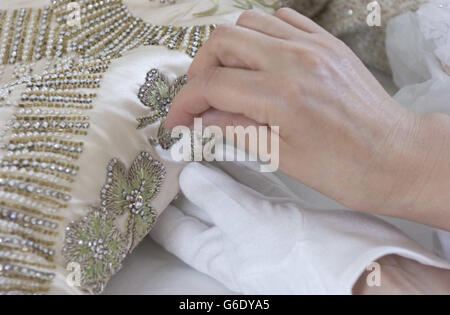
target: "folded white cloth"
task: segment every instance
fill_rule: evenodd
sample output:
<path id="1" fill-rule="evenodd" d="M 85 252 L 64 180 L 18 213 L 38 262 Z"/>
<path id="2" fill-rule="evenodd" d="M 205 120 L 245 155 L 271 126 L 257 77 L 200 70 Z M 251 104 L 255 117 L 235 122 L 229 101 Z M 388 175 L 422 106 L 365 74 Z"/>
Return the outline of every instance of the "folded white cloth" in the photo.
<path id="1" fill-rule="evenodd" d="M 170 206 L 161 216 L 151 234 L 154 239 L 169 251 L 196 269 L 213 277 L 235 292 L 249 294 L 351 294 L 355 282 L 371 263 L 386 255 L 395 254 L 415 260 L 427 265 L 450 269 L 450 264 L 425 250 L 394 227 L 372 216 L 346 211 L 325 211 L 301 209 L 301 202 L 279 182 L 273 179 L 274 175 L 255 172 L 233 163 L 221 163 L 231 175 L 237 177 L 237 181 L 223 171 L 212 166 L 193 163 L 184 169 L 180 178 L 180 187 L 187 199 L 178 202 L 178 207 Z"/>

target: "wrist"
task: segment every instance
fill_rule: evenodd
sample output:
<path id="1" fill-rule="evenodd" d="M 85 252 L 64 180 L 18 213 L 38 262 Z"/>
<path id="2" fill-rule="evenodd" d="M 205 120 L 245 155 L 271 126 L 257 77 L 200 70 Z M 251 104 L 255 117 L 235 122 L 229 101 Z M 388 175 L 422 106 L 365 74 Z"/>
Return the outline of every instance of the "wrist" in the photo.
<path id="1" fill-rule="evenodd" d="M 442 114 L 417 115 L 414 129 L 409 134 L 409 139 L 405 142 L 409 144 L 405 152 L 403 159 L 397 162 L 399 170 L 405 164 L 405 174 L 399 186 L 398 206 L 396 212 L 397 216 L 445 229 L 450 230 L 450 194 L 448 190 L 450 186 L 450 117 Z"/>
<path id="2" fill-rule="evenodd" d="M 438 114 L 420 115 L 405 111 L 402 119 L 390 130 L 382 149 L 379 153 L 378 164 L 373 170 L 369 187 L 378 193 L 379 198 L 373 203 L 368 203 L 370 208 L 363 209 L 363 211 L 382 215 L 393 216 L 412 220 L 450 230 L 450 212 L 448 206 L 450 202 L 450 194 L 447 189 L 450 185 L 450 116 Z"/>

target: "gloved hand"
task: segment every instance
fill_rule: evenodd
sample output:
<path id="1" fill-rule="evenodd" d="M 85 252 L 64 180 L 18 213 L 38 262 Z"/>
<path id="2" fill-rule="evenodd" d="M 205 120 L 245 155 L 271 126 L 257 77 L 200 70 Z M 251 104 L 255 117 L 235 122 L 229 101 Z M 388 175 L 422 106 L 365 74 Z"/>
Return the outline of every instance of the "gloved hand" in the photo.
<path id="1" fill-rule="evenodd" d="M 347 211 L 326 211 L 302 209 L 300 201 L 271 174 L 254 172 L 235 164 L 223 164 L 233 176 L 239 178 L 240 183 L 216 167 L 192 163 L 183 170 L 180 177 L 180 187 L 187 200 L 181 200 L 181 209 L 171 206 L 163 212 L 151 233 L 154 240 L 192 267 L 211 276 L 235 292 L 247 294 L 351 294 L 353 286 L 369 264 L 386 255 L 395 254 L 416 260 L 422 263 L 442 268 L 450 268 L 448 263 L 427 252 L 397 229 L 381 220 L 371 216 Z"/>

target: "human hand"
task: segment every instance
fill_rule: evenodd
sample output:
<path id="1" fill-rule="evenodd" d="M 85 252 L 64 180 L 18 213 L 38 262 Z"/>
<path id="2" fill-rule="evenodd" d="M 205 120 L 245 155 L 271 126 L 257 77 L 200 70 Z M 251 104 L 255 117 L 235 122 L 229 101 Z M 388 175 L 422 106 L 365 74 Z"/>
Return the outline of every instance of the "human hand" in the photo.
<path id="1" fill-rule="evenodd" d="M 403 108 L 390 97 L 367 69 L 348 47 L 310 20 L 290 9 L 281 9 L 273 16 L 250 11 L 241 15 L 236 26 L 226 25 L 220 26 L 197 55 L 188 73 L 188 83 L 176 97 L 166 120 L 166 127 L 172 128 L 178 125 L 191 125 L 195 116 L 203 117 L 203 126 L 258 125 L 279 126 L 280 146 L 280 170 L 316 190 L 350 208 L 366 212 L 401 217 L 450 230 L 450 195 L 447 190 L 450 185 L 450 118 L 442 115 L 419 116 Z"/>
<path id="2" fill-rule="evenodd" d="M 352 292 L 357 295 L 437 295 L 450 294 L 450 270 L 441 268 L 437 268 L 421 264 L 413 260 L 394 255 L 389 255 L 377 260 L 382 274 L 381 280 L 378 286 L 369 286 L 366 278 L 370 277 L 371 270 L 366 271 L 355 285 Z"/>
<path id="3" fill-rule="evenodd" d="M 275 175 L 251 171 L 231 163 L 224 163 L 227 173 L 211 166 L 192 163 L 183 170 L 180 176 L 180 187 L 188 201 L 181 200 L 179 208 L 171 206 L 162 213 L 151 233 L 152 238 L 169 251 L 194 268 L 214 278 L 235 292 L 249 294 L 279 294 L 283 293 L 310 294 L 350 294 L 356 281 L 370 263 L 386 255 L 395 253 L 415 259 L 423 263 L 449 268 L 448 264 L 425 252 L 420 246 L 390 225 L 372 216 L 346 211 L 326 211 L 302 209 L 302 203 L 290 191 L 275 180 Z"/>

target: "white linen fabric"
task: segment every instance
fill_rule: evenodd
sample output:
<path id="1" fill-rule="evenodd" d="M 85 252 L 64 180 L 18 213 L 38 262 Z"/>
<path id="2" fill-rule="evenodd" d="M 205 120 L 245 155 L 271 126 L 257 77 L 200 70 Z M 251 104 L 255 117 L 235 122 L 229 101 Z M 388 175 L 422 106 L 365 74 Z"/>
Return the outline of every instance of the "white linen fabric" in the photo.
<path id="1" fill-rule="evenodd" d="M 387 30 L 386 47 L 395 82 L 401 89 L 394 97 L 401 104 L 411 110 L 422 114 L 435 112 L 450 115 L 450 31 L 450 1 L 434 0 L 422 6 L 416 13 L 407 13 L 393 19 L 389 22 Z M 436 231 L 435 250 L 443 256 L 450 260 L 450 234 L 443 231 Z"/>
<path id="2" fill-rule="evenodd" d="M 219 163 L 225 172 L 211 165 L 192 163 L 184 168 L 180 176 L 180 187 L 187 200 L 177 203 L 178 207 L 172 205 L 162 214 L 151 235 L 159 244 L 196 269 L 216 279 L 235 292 L 247 294 L 351 294 L 354 284 L 370 264 L 383 256 L 394 254 L 418 261 L 423 264 L 450 270 L 450 264 L 427 251 L 394 227 L 372 216 L 348 211 L 330 210 L 311 210 L 303 208 L 303 203 L 271 174 L 263 174 L 234 163 Z"/>

